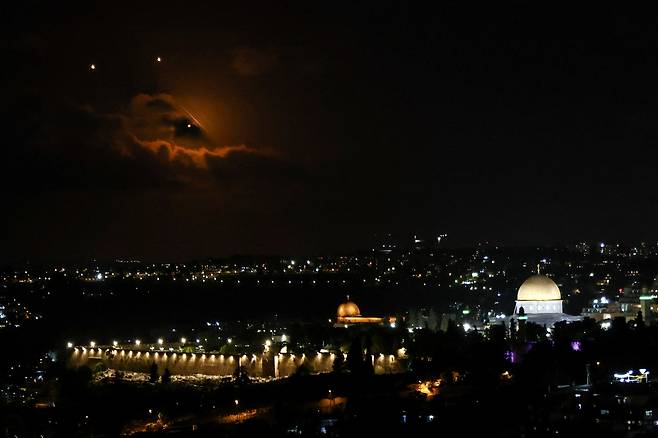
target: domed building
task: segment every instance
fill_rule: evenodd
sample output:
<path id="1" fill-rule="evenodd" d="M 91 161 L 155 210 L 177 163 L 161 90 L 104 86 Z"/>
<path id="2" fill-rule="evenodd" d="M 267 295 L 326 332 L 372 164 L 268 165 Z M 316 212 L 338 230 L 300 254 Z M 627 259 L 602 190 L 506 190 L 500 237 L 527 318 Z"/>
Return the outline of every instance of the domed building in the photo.
<path id="1" fill-rule="evenodd" d="M 518 290 L 516 305 L 514 310 L 514 314 L 518 314 L 520 309 L 524 309 L 525 314 L 550 313 L 562 313 L 562 302 L 560 290 L 554 281 L 545 275 L 536 274 L 525 280 Z"/>
<path id="2" fill-rule="evenodd" d="M 359 307 L 349 299 L 345 302 L 340 304 L 337 310 L 337 318 L 361 317 L 361 316 Z"/>
<path id="3" fill-rule="evenodd" d="M 359 308 L 354 302 L 350 300 L 348 296 L 346 301 L 342 303 L 338 306 L 335 327 L 348 327 L 354 325 L 372 324 L 377 325 L 381 325 L 388 324 L 394 327 L 396 321 L 395 317 L 370 317 L 362 316 Z"/>
<path id="4" fill-rule="evenodd" d="M 560 289 L 554 281 L 547 276 L 537 273 L 524 281 L 518 290 L 516 302 L 512 318 L 517 318 L 521 317 L 535 323 L 549 327 L 553 326 L 557 321 L 574 321 L 581 320 L 582 316 L 574 316 L 563 313 L 562 301 Z"/>

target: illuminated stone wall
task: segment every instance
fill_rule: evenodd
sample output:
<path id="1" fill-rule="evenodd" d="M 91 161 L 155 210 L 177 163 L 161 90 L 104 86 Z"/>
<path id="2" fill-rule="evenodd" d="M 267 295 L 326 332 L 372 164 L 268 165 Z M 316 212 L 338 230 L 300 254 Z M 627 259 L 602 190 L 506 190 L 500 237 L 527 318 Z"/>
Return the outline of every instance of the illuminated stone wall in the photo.
<path id="1" fill-rule="evenodd" d="M 268 353 L 257 355 L 247 356 L 208 354 L 140 351 L 95 348 L 77 348 L 72 350 L 68 359 L 68 366 L 74 368 L 85 366 L 93 367 L 101 363 L 107 368 L 126 371 L 149 373 L 153 363 L 157 364 L 159 373 L 162 374 L 166 367 L 173 375 L 193 375 L 197 374 L 219 376 L 230 376 L 235 373 L 239 364 L 244 367 L 249 376 L 258 377 L 287 377 L 293 374 L 303 363 L 311 373 L 332 372 L 335 357 L 334 353 L 319 353 L 313 356 L 286 354 L 273 355 Z M 403 371 L 404 365 L 392 355 L 370 356 L 376 374 L 398 373 Z"/>

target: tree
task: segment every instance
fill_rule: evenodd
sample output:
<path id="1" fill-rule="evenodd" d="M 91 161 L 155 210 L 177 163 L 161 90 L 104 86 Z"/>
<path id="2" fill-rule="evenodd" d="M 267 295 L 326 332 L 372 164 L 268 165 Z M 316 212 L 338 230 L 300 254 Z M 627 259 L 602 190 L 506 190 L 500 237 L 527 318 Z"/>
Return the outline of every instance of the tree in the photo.
<path id="1" fill-rule="evenodd" d="M 510 321 L 510 339 L 513 341 L 517 339 L 517 326 L 516 322 L 514 318 L 511 318 Z"/>
<path id="2" fill-rule="evenodd" d="M 303 362 L 303 363 L 299 365 L 293 374 L 293 377 L 296 378 L 308 376 L 312 373 L 311 372 L 310 368 L 307 363 L 308 362 Z"/>
<path id="3" fill-rule="evenodd" d="M 364 357 L 363 344 L 360 338 L 355 338 L 350 347 L 350 349 L 347 355 L 346 367 L 349 372 L 356 375 L 366 375 L 373 371 L 372 364 Z"/>
<path id="4" fill-rule="evenodd" d="M 413 308 L 409 310 L 408 315 L 409 325 L 412 327 L 416 327 L 420 325 L 419 320 L 420 320 L 418 312 L 415 308 Z"/>
<path id="5" fill-rule="evenodd" d="M 635 321 L 636 323 L 636 327 L 639 328 L 643 328 L 644 326 L 643 316 L 642 311 L 638 311 Z"/>
<path id="6" fill-rule="evenodd" d="M 349 350 L 346 363 L 346 367 L 349 372 L 355 374 L 360 374 L 363 370 L 364 366 L 364 362 L 362 348 L 362 344 L 360 338 L 355 338 L 352 343 Z"/>
<path id="7" fill-rule="evenodd" d="M 150 367 L 149 375 L 150 373 L 150 379 L 149 379 L 151 383 L 155 383 L 158 381 L 159 377 L 158 372 L 158 367 L 157 365 L 154 361 Z"/>
<path id="8" fill-rule="evenodd" d="M 164 384 L 170 383 L 171 381 L 171 374 L 168 368 L 165 368 L 163 374 L 161 378 L 161 382 Z"/>
<path id="9" fill-rule="evenodd" d="M 438 316 L 436 312 L 432 307 L 429 311 L 427 324 L 427 328 L 432 331 L 435 332 L 439 329 L 439 320 Z"/>
<path id="10" fill-rule="evenodd" d="M 335 356 L 332 366 L 332 369 L 334 373 L 343 373 L 345 370 L 345 362 L 344 358 L 343 353 L 339 351 Z"/>
<path id="11" fill-rule="evenodd" d="M 525 314 L 524 308 L 520 306 L 518 314 L 519 315 L 518 322 L 518 338 L 523 342 L 527 341 L 526 323 L 527 317 Z"/>
<path id="12" fill-rule="evenodd" d="M 248 372 L 246 367 L 241 365 L 235 368 L 234 377 L 235 378 L 237 383 L 241 385 L 244 384 L 249 383 L 250 380 Z"/>
<path id="13" fill-rule="evenodd" d="M 540 341 L 545 339 L 546 335 L 546 328 L 538 324 L 531 322 L 525 322 L 525 336 L 527 341 Z"/>

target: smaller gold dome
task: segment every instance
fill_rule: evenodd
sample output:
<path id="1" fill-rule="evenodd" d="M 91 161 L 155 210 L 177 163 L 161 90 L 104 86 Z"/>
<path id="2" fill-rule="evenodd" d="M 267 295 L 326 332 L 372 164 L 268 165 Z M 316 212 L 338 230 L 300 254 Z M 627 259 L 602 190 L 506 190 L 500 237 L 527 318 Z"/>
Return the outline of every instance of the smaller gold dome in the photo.
<path id="1" fill-rule="evenodd" d="M 357 305 L 353 302 L 349 300 L 341 304 L 340 304 L 337 310 L 337 315 L 339 318 L 346 317 L 357 317 L 361 315 L 360 310 Z"/>

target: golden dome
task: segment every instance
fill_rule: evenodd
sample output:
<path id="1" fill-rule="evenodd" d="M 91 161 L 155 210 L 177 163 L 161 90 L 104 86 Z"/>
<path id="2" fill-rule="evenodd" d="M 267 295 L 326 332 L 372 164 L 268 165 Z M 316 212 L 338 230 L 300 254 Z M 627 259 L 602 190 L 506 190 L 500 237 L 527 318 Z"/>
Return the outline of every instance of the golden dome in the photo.
<path id="1" fill-rule="evenodd" d="M 544 275 L 533 275 L 526 280 L 521 286 L 518 291 L 517 297 L 517 301 L 542 301 L 561 300 L 561 294 L 559 288 L 553 280 Z"/>
<path id="2" fill-rule="evenodd" d="M 356 317 L 360 316 L 360 311 L 357 305 L 353 302 L 349 300 L 341 304 L 340 304 L 337 310 L 337 315 L 340 319 L 340 317 Z"/>

